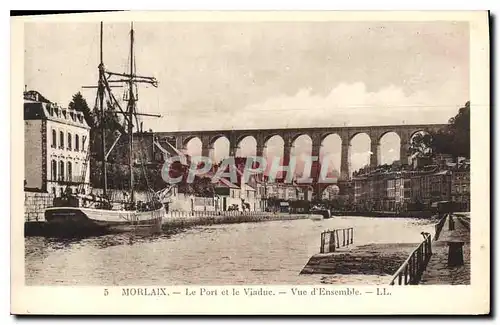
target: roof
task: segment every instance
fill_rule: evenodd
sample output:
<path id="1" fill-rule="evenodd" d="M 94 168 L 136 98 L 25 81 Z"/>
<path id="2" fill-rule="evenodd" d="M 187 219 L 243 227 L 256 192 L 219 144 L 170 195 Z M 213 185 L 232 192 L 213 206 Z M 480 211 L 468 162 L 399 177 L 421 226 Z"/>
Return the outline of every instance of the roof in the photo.
<path id="1" fill-rule="evenodd" d="M 255 191 L 255 188 L 247 183 L 246 185 L 245 183 L 245 188 L 248 189 Z"/>
<path id="2" fill-rule="evenodd" d="M 82 112 L 67 108 L 63 108 L 55 104 L 37 101 L 29 100 L 24 100 L 24 120 L 48 120 L 57 122 L 69 125 L 77 126 L 83 128 L 90 129 L 85 120 L 84 116 Z"/>
<path id="3" fill-rule="evenodd" d="M 232 183 L 228 180 L 224 178 L 220 178 L 217 183 L 216 187 L 225 187 L 234 189 L 238 189 L 240 188 L 236 185 Z"/>
<path id="4" fill-rule="evenodd" d="M 51 101 L 50 101 L 43 96 L 42 94 L 37 91 L 33 90 L 29 90 L 31 91 L 25 91 L 23 94 L 24 99 L 27 100 L 35 102 L 51 103 Z"/>

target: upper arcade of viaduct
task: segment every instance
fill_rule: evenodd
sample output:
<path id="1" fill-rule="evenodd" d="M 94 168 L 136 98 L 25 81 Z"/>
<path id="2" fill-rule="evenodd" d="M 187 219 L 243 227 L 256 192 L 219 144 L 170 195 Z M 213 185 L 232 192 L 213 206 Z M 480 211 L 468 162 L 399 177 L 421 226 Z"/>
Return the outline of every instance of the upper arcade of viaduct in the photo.
<path id="1" fill-rule="evenodd" d="M 266 129 L 246 129 L 224 130 L 192 131 L 160 132 L 154 133 L 160 143 L 166 141 L 175 145 L 178 150 L 185 150 L 189 141 L 194 138 L 199 138 L 202 144 L 202 155 L 208 157 L 210 151 L 213 147 L 216 140 L 222 137 L 229 139 L 229 156 L 235 156 L 241 141 L 247 137 L 253 137 L 256 141 L 256 156 L 262 156 L 268 140 L 275 136 L 280 136 L 284 142 L 284 159 L 287 160 L 290 156 L 291 149 L 296 139 L 303 134 L 309 136 L 312 141 L 312 156 L 319 156 L 321 146 L 324 139 L 329 135 L 336 134 L 340 137 L 342 145 L 341 160 L 341 172 L 342 178 L 345 178 L 348 172 L 348 152 L 351 141 L 356 135 L 364 133 L 369 136 L 371 143 L 371 153 L 370 166 L 376 166 L 378 163 L 380 139 L 386 134 L 392 132 L 396 133 L 400 139 L 400 159 L 404 161 L 408 156 L 409 142 L 412 136 L 417 132 L 421 131 L 432 132 L 442 128 L 446 124 L 419 124 L 417 125 L 397 125 L 375 126 L 354 126 L 332 127 L 294 128 Z"/>

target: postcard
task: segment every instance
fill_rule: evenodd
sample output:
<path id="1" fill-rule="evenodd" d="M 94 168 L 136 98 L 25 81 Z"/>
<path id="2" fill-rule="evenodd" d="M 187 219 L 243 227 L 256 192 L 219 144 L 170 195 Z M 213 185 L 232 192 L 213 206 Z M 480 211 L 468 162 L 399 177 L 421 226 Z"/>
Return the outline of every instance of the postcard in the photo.
<path id="1" fill-rule="evenodd" d="M 283 315 L 486 314 L 490 313 L 489 18 L 487 11 L 458 11 L 228 12 L 135 11 L 13 17 L 11 53 L 12 152 L 11 193 L 11 314 L 175 315 Z"/>

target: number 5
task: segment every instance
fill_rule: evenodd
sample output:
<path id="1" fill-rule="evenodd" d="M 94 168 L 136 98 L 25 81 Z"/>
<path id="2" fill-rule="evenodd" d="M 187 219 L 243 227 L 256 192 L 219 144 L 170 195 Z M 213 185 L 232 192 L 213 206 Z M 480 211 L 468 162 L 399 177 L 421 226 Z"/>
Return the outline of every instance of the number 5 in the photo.
<path id="1" fill-rule="evenodd" d="M 109 294 L 108 289 L 104 289 L 104 296 L 108 296 Z"/>

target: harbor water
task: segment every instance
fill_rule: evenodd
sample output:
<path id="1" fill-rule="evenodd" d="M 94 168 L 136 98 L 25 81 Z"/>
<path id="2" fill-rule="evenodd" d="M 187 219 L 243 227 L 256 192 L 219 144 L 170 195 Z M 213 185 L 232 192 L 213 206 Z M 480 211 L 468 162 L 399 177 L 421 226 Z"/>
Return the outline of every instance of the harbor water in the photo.
<path id="1" fill-rule="evenodd" d="M 302 284 L 386 284 L 392 276 L 354 275 L 298 275 L 312 255 L 319 252 L 321 232 L 328 229 L 354 227 L 354 245 L 374 243 L 416 243 L 415 248 L 422 240 L 421 231 L 433 233 L 433 221 L 421 219 L 350 217 L 340 217 L 325 220 L 312 220 L 308 219 L 234 224 L 196 227 L 155 236 L 142 237 L 130 234 L 112 235 L 74 240 L 64 240 L 39 237 L 26 237 L 25 242 L 25 272 L 27 285 L 236 285 L 281 284 L 285 285 Z"/>

